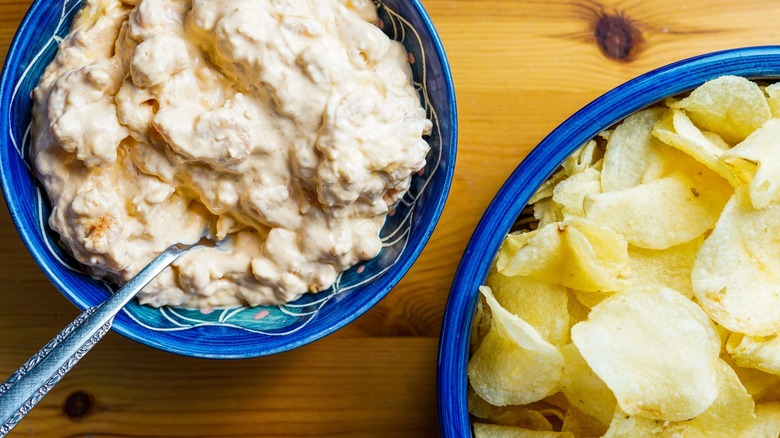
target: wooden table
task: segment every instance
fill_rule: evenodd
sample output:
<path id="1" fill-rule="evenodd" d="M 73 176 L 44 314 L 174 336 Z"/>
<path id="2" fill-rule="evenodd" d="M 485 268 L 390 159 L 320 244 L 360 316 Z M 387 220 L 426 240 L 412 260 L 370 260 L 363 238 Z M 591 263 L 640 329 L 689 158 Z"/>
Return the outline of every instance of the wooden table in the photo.
<path id="1" fill-rule="evenodd" d="M 435 386 L 438 337 L 449 286 L 461 254 L 483 210 L 512 169 L 551 130 L 583 105 L 620 83 L 663 64 L 705 52 L 740 46 L 780 43 L 780 2 L 771 0 L 633 0 L 597 2 L 593 0 L 424 0 L 447 50 L 455 80 L 460 116 L 460 137 L 457 165 L 451 195 L 437 230 L 416 265 L 391 294 L 367 314 L 330 337 L 294 351 L 271 357 L 238 361 L 212 361 L 180 357 L 146 347 L 111 332 L 15 429 L 12 436 L 246 436 L 428 437 L 437 435 Z M 3 205 L 0 216 L 0 381 L 13 371 L 77 315 L 77 310 L 48 282 L 27 253 Z M 30 0 L 0 0 L 0 59 L 2 59 Z"/>

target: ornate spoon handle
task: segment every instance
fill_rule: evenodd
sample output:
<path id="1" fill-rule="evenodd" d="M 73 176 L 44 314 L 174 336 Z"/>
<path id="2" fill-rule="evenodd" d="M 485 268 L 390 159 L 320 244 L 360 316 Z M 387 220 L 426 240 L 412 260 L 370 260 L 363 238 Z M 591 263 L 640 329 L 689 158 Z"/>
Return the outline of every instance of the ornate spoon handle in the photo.
<path id="1" fill-rule="evenodd" d="M 141 289 L 184 252 L 195 246 L 178 244 L 170 247 L 148 265 L 136 276 L 103 303 L 87 309 L 23 365 L 9 378 L 0 385 L 0 437 L 4 437 L 109 330 L 115 316 Z"/>

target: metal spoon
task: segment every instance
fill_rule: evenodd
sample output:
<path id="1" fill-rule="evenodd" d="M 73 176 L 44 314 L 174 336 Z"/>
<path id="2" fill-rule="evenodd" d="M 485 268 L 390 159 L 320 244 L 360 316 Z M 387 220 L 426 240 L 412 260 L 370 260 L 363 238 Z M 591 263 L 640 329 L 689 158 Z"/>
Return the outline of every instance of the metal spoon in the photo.
<path id="1" fill-rule="evenodd" d="M 193 245 L 177 244 L 171 246 L 142 270 L 123 287 L 101 304 L 87 309 L 23 365 L 0 386 L 0 438 L 6 435 L 110 329 L 115 316 L 140 290 L 164 269 L 184 253 L 195 248 L 216 246 L 213 241 L 205 238 Z"/>

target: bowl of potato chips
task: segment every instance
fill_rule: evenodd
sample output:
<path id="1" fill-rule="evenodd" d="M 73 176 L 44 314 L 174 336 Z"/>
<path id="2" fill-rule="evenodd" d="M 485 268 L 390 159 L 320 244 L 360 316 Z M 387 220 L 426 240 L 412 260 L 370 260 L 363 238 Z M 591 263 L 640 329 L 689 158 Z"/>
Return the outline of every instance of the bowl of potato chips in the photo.
<path id="1" fill-rule="evenodd" d="M 642 75 L 604 94 L 560 125 L 523 160 L 494 198 L 472 236 L 456 274 L 446 308 L 439 351 L 438 391 L 440 431 L 444 437 L 598 437 L 675 436 L 780 437 L 780 140 L 780 46 L 735 49 L 690 58 Z"/>

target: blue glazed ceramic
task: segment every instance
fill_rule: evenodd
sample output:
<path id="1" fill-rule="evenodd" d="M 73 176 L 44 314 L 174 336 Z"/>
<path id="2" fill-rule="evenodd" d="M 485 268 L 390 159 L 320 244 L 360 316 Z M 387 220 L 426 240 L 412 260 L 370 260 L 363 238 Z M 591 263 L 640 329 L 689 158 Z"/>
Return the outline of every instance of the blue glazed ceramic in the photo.
<path id="1" fill-rule="evenodd" d="M 483 284 L 493 260 L 505 236 L 533 193 L 575 149 L 602 131 L 631 114 L 663 99 L 692 89 L 711 79 L 724 75 L 737 75 L 755 79 L 780 79 L 780 46 L 735 49 L 704 55 L 677 62 L 640 76 L 606 93 L 570 117 L 543 140 L 518 166 L 493 199 L 474 232 L 462 258 L 454 279 L 445 311 L 439 350 L 437 391 L 438 395 L 439 423 L 442 437 L 472 437 L 466 397 L 468 384 L 466 372 L 470 331 L 478 298 L 478 286 Z"/>
<path id="2" fill-rule="evenodd" d="M 382 228 L 383 249 L 378 257 L 341 274 L 332 288 L 318 294 L 310 294 L 284 306 L 244 307 L 200 311 L 169 307 L 157 309 L 132 302 L 115 319 L 113 329 L 130 338 L 153 347 L 184 355 L 209 358 L 243 358 L 267 355 L 295 348 L 323 337 L 349 323 L 381 300 L 403 277 L 426 244 L 441 214 L 451 183 L 455 162 L 457 134 L 456 106 L 451 74 L 441 42 L 426 12 L 418 0 L 386 0 L 378 4 L 382 28 L 391 37 L 402 42 L 410 53 L 414 82 L 434 127 L 429 140 L 431 147 L 426 168 L 413 178 L 411 188 Z M 102 302 L 114 287 L 81 274 L 78 264 L 57 246 L 57 236 L 46 226 L 49 210 L 45 195 L 31 176 L 29 152 L 30 96 L 46 65 L 53 59 L 60 41 L 68 32 L 71 20 L 81 5 L 81 0 L 36 0 L 22 22 L 10 48 L 0 82 L 0 177 L 4 195 L 14 223 L 33 257 L 55 286 L 79 308 L 84 309 Z"/>

